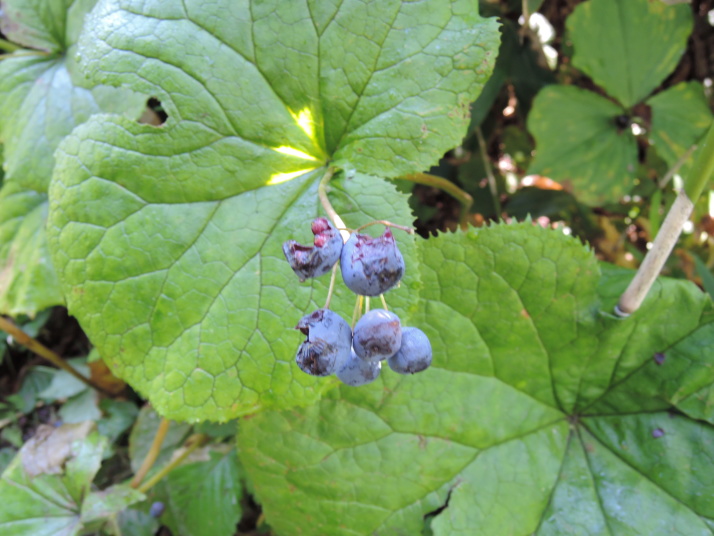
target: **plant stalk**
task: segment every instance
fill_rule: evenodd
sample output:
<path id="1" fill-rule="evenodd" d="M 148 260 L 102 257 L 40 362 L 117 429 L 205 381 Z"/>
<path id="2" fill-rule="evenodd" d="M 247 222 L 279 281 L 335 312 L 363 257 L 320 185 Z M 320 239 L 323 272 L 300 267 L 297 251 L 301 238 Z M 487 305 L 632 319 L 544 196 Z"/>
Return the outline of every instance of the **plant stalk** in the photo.
<path id="1" fill-rule="evenodd" d="M 210 438 L 204 434 L 199 434 L 193 437 L 191 443 L 180 455 L 173 459 L 152 477 L 139 487 L 138 492 L 146 493 L 169 473 L 186 459 L 192 452 L 208 443 Z"/>
<path id="2" fill-rule="evenodd" d="M 480 126 L 475 129 L 481 155 L 487 175 L 489 188 L 491 194 L 493 199 L 496 210 L 496 222 L 500 220 L 502 210 L 495 177 L 489 156 L 488 156 L 486 144 Z"/>
<path id="3" fill-rule="evenodd" d="M 67 372 L 83 383 L 107 396 L 112 396 L 110 393 L 94 382 L 80 373 L 57 354 L 28 335 L 13 323 L 7 319 L 0 316 L 0 331 L 4 331 L 13 337 L 15 341 L 22 345 L 34 353 L 49 361 L 58 368 Z"/>
<path id="4" fill-rule="evenodd" d="M 462 205 L 460 217 L 460 224 L 462 228 L 466 228 L 471 206 L 473 205 L 473 200 L 472 196 L 447 179 L 437 176 L 425 173 L 417 173 L 398 177 L 399 180 L 404 180 L 424 185 L 438 188 L 450 195 L 459 201 Z"/>
<path id="5" fill-rule="evenodd" d="M 139 469 L 131 480 L 130 486 L 135 489 L 139 487 L 142 481 L 150 470 L 158 457 L 159 454 L 170 424 L 169 420 L 163 418 L 157 429 L 157 431 L 151 446 Z"/>
<path id="6" fill-rule="evenodd" d="M 334 175 L 336 171 L 336 167 L 329 167 L 320 181 L 318 188 L 318 196 L 322 206 L 336 228 L 341 229 L 346 229 L 346 226 L 331 204 L 327 195 L 326 189 L 327 185 Z M 349 238 L 349 231 L 345 230 L 340 231 L 344 242 Z"/>
<path id="7" fill-rule="evenodd" d="M 636 311 L 640 306 L 660 272 L 680 236 L 682 228 L 691 215 L 694 208 L 694 203 L 699 197 L 709 181 L 714 171 L 714 121 L 709 129 L 703 142 L 700 146 L 701 150 L 687 179 L 683 190 L 679 192 L 662 225 L 650 249 L 632 281 L 621 297 L 614 311 L 618 316 L 627 317 Z"/>
<path id="8" fill-rule="evenodd" d="M 0 50 L 3 50 L 7 52 L 13 52 L 19 50 L 21 50 L 22 47 L 5 39 L 1 38 L 0 39 Z"/>

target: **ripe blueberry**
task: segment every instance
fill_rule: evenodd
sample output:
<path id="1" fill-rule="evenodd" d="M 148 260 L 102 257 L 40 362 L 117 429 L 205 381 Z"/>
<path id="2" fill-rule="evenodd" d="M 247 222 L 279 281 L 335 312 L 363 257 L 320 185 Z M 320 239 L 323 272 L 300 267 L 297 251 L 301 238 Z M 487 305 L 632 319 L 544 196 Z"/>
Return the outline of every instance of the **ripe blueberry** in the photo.
<path id="1" fill-rule="evenodd" d="M 401 347 L 392 357 L 388 358 L 388 364 L 393 371 L 402 374 L 413 374 L 424 370 L 429 367 L 432 361 L 432 350 L 430 342 L 428 338 L 420 329 L 412 327 L 406 327 L 402 329 Z"/>
<path id="2" fill-rule="evenodd" d="M 389 358 L 400 349 L 402 336 L 400 319 L 394 314 L 382 309 L 374 309 L 365 314 L 357 323 L 354 330 L 353 345 L 355 353 L 363 359 L 376 361 Z"/>
<path id="3" fill-rule="evenodd" d="M 373 382 L 379 376 L 381 368 L 381 361 L 373 361 L 362 359 L 352 350 L 349 358 L 340 370 L 337 371 L 337 377 L 344 383 L 351 386 L 358 386 L 367 384 Z"/>
<path id="4" fill-rule="evenodd" d="M 401 279 L 405 270 L 404 258 L 398 248 L 391 230 L 387 228 L 382 236 L 375 238 L 354 232 L 343 246 L 340 260 L 342 276 L 347 287 L 357 294 L 367 296 L 376 296 L 385 292 L 397 284 Z"/>
<path id="5" fill-rule="evenodd" d="M 339 232 L 331 225 L 327 219 L 322 217 L 313 220 L 311 227 L 312 231 L 315 236 L 313 246 L 304 246 L 293 240 L 286 241 L 283 245 L 283 252 L 292 269 L 299 277 L 301 282 L 308 278 L 318 277 L 330 271 L 334 264 L 339 260 L 343 245 L 342 237 Z"/>
<path id="6" fill-rule="evenodd" d="M 296 357 L 296 363 L 302 371 L 315 376 L 327 376 L 339 370 L 349 358 L 352 339 L 350 325 L 336 313 L 327 309 L 319 309 L 302 318 L 296 327 L 306 336 L 306 340 L 300 344 Z"/>

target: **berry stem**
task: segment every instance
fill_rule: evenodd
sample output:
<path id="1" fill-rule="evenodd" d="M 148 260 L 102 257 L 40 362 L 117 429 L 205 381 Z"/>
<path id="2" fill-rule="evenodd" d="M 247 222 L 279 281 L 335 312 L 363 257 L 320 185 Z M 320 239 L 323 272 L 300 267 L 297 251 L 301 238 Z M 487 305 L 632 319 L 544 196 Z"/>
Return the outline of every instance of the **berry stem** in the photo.
<path id="1" fill-rule="evenodd" d="M 380 298 L 385 311 L 389 311 L 386 301 L 386 300 L 383 294 L 380 294 Z"/>
<path id="2" fill-rule="evenodd" d="M 356 301 L 352 319 L 351 326 L 353 330 L 355 326 L 362 308 L 362 305 L 363 297 L 358 295 L 356 299 Z"/>
<path id="3" fill-rule="evenodd" d="M 343 220 L 335 210 L 329 200 L 326 189 L 327 185 L 334 175 L 337 169 L 334 167 L 329 167 L 320 181 L 318 188 L 318 197 L 323 208 L 337 229 L 342 229 L 340 232 L 344 242 L 349 238 L 349 232 L 345 230 L 346 226 Z"/>
<path id="4" fill-rule="evenodd" d="M 410 227 L 404 226 L 390 222 L 386 220 L 376 220 L 365 224 L 357 228 L 355 231 L 359 232 L 367 227 L 378 224 L 381 224 L 390 227 L 396 228 L 406 232 L 409 234 L 414 234 L 414 229 Z"/>
<path id="5" fill-rule="evenodd" d="M 370 310 L 370 297 L 368 296 L 366 297 L 365 298 L 365 313 L 368 313 Z"/>
<path id="6" fill-rule="evenodd" d="M 328 292 L 325 304 L 324 309 L 329 309 L 334 290 L 334 289 L 338 264 L 337 262 L 333 267 L 329 285 Z"/>

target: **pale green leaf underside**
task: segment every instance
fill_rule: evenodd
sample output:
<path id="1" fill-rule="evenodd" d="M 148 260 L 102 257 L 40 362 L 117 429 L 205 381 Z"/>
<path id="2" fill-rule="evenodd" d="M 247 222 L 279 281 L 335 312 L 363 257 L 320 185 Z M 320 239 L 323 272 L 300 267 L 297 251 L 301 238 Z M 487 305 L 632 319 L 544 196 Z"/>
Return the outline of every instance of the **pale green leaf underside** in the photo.
<path id="1" fill-rule="evenodd" d="M 385 371 L 377 383 L 359 389 L 342 387 L 311 408 L 290 412 L 267 412 L 241 423 L 238 437 L 241 456 L 269 521 L 279 534 L 420 535 L 426 515 L 449 503 L 429 524 L 435 535 L 570 534 L 650 535 L 655 534 L 711 534 L 706 524 L 714 510 L 708 477 L 695 478 L 688 467 L 703 467 L 714 455 L 714 429 L 685 417 L 669 418 L 666 404 L 649 413 L 650 408 L 624 404 L 603 415 L 598 405 L 614 386 L 637 376 L 653 354 L 695 336 L 708 299 L 692 284 L 662 279 L 640 311 L 625 321 L 607 313 L 632 272 L 607 270 L 601 277 L 593 255 L 574 239 L 524 223 L 443 236 L 422 243 L 422 308 L 413 317 L 413 324 L 427 332 L 434 348 L 434 365 L 425 373 L 404 377 Z M 651 435 L 658 426 L 665 430 L 664 438 Z"/>
<path id="2" fill-rule="evenodd" d="M 65 462 L 59 467 L 54 467 L 42 457 L 42 452 L 32 453 L 34 446 L 30 443 L 26 443 L 3 473 L 0 482 L 0 491 L 4 500 L 0 503 L 0 532 L 5 536 L 24 536 L 30 534 L 40 536 L 74 536 L 80 533 L 83 526 L 80 517 L 83 501 L 90 491 L 91 482 L 99 468 L 106 441 L 96 433 L 87 434 L 88 427 L 81 425 L 64 425 L 86 431 L 78 433 L 77 438 L 69 444 Z M 26 470 L 26 464 L 32 464 L 32 468 L 49 466 L 51 472 L 31 473 Z M 44 441 L 51 441 L 54 434 L 65 433 L 59 428 L 51 432 L 48 439 L 35 439 L 40 446 Z M 66 445 L 54 444 L 54 449 L 61 449 Z M 50 449 L 47 456 L 58 455 Z M 48 431 L 44 430 L 45 438 Z"/>
<path id="3" fill-rule="evenodd" d="M 89 90 L 78 86 L 71 76 L 66 58 L 61 55 L 76 37 L 83 15 L 93 2 L 56 0 L 28 1 L 2 3 L 6 10 L 3 20 L 9 36 L 26 45 L 57 52 L 49 57 L 10 57 L 0 62 L 0 140 L 4 145 L 6 182 L 0 192 L 0 312 L 12 315 L 23 314 L 34 316 L 38 311 L 63 302 L 58 280 L 50 258 L 45 230 L 48 206 L 47 193 L 54 163 L 53 153 L 59 143 L 74 127 L 100 111 L 125 111 L 134 115 L 144 107 L 144 99 L 125 91 L 105 87 Z"/>
<path id="4" fill-rule="evenodd" d="M 468 122 L 468 107 L 491 72 L 498 41 L 497 23 L 479 18 L 474 2 L 340 2 L 182 2 L 111 0 L 98 2 L 80 42 L 81 64 L 94 82 L 121 85 L 159 97 L 170 118 L 160 130 L 110 116 L 98 117 L 76 130 L 61 146 L 51 194 L 50 242 L 71 309 L 114 370 L 151 399 L 159 412 L 177 419 L 227 419 L 267 407 L 278 408 L 314 402 L 334 381 L 307 377 L 292 362 L 302 336 L 292 329 L 302 315 L 324 303 L 327 277 L 300 285 L 285 261 L 280 246 L 287 238 L 310 242 L 309 221 L 320 214 L 316 188 L 327 159 L 351 171 L 334 182 L 330 198 L 349 227 L 379 218 L 409 224 L 412 219 L 405 196 L 380 179 L 426 168 L 459 141 Z M 405 314 L 418 301 L 418 266 L 412 239 L 400 232 L 398 238 L 408 263 L 402 287 L 388 294 L 389 304 Z M 355 297 L 339 284 L 334 308 L 350 319 Z"/>
<path id="5" fill-rule="evenodd" d="M 590 204 L 600 204 L 604 201 L 615 201 L 628 192 L 634 183 L 637 154 L 636 140 L 628 128 L 618 132 L 615 122 L 616 117 L 625 112 L 620 106 L 594 93 L 571 86 L 547 86 L 537 95 L 528 118 L 528 127 L 536 141 L 536 154 L 528 172 L 547 176 L 563 184 L 574 192 L 580 201 Z"/>
<path id="6" fill-rule="evenodd" d="M 688 4 L 670 5 L 661 0 L 590 0 L 579 5 L 568 19 L 566 23 L 575 51 L 572 63 L 587 74 L 610 95 L 628 109 L 646 98 L 673 70 L 686 49 L 687 41 L 693 26 L 691 8 Z"/>

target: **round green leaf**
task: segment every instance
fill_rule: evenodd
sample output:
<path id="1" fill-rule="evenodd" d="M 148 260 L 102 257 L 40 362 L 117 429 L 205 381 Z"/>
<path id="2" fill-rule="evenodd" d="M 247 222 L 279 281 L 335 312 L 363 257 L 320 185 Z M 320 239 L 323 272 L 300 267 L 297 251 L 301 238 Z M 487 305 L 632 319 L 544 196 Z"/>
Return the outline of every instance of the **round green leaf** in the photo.
<path id="1" fill-rule="evenodd" d="M 514 534 L 603 534 L 622 535 L 705 534 L 714 504 L 705 472 L 714 452 L 714 428 L 683 415 L 672 419 L 664 409 L 621 397 L 603 415 L 601 402 L 651 361 L 655 349 L 666 349 L 697 337 L 709 299 L 690 283 L 661 279 L 638 312 L 623 320 L 609 313 L 633 273 L 607 269 L 601 275 L 592 253 L 575 239 L 525 223 L 447 235 L 421 242 L 423 291 L 414 323 L 429 335 L 434 349 L 434 364 L 426 371 L 406 378 L 384 370 L 378 382 L 361 388 L 341 387 L 310 408 L 288 412 L 266 412 L 239 424 L 239 452 L 269 522 L 278 534 L 330 535 L 421 534 L 427 521 L 434 536 Z M 714 355 L 697 357 L 711 366 Z M 640 375 L 640 387 L 649 380 Z"/>
<path id="2" fill-rule="evenodd" d="M 328 162 L 346 170 L 331 185 L 330 199 L 350 228 L 378 218 L 408 224 L 412 221 L 406 197 L 381 178 L 417 171 L 431 164 L 460 139 L 468 122 L 468 103 L 476 97 L 493 66 L 498 39 L 496 22 L 480 18 L 472 2 L 362 2 L 237 2 L 101 0 L 90 14 L 80 45 L 81 65 L 94 82 L 125 86 L 158 97 L 170 118 L 160 129 L 115 117 L 99 117 L 78 128 L 60 147 L 51 193 L 50 242 L 71 310 L 114 371 L 151 399 L 158 412 L 176 419 L 228 419 L 265 408 L 281 408 L 314 402 L 335 381 L 306 376 L 292 362 L 302 336 L 293 329 L 300 316 L 324 304 L 329 276 L 299 284 L 284 258 L 280 245 L 287 239 L 310 242 L 309 221 L 322 214 L 316 188 Z M 397 233 L 409 269 L 400 288 L 388 293 L 389 305 L 406 315 L 414 306 L 420 282 L 413 238 Z M 339 282 L 333 308 L 350 319 L 355 299 Z"/>
<path id="3" fill-rule="evenodd" d="M 693 26 L 691 7 L 687 4 L 670 5 L 660 0 L 590 0 L 577 6 L 565 23 L 575 50 L 573 64 L 587 74 L 625 107 L 630 108 L 647 97 L 673 70 L 686 49 L 687 41 Z"/>
<path id="4" fill-rule="evenodd" d="M 573 192 L 581 202 L 597 205 L 607 200 L 615 200 L 630 191 L 634 183 L 637 154 L 636 140 L 629 129 L 618 130 L 614 119 L 625 112 L 620 106 L 594 93 L 571 86 L 548 86 L 538 93 L 528 118 L 528 128 L 536 140 L 536 155 L 529 168 L 529 173 L 545 175 L 561 183 Z"/>

